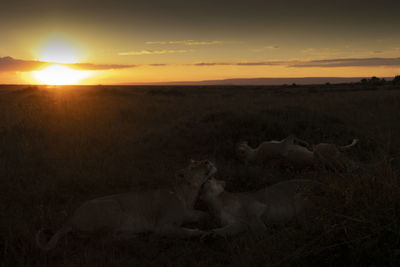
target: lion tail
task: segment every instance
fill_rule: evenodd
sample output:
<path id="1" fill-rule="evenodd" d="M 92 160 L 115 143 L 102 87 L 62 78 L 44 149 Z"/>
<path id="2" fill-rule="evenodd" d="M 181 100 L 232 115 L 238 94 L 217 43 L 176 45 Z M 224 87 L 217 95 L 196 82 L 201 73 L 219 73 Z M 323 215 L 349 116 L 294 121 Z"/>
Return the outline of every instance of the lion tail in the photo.
<path id="1" fill-rule="evenodd" d="M 72 231 L 72 227 L 68 226 L 64 226 L 53 235 L 48 242 L 44 244 L 44 243 L 41 242 L 41 237 L 44 230 L 44 229 L 39 230 L 36 235 L 36 243 L 39 248 L 47 251 L 55 247 L 59 239 L 68 233 Z"/>
<path id="2" fill-rule="evenodd" d="M 357 144 L 359 140 L 357 139 L 353 139 L 352 143 L 348 145 L 344 146 L 342 146 L 338 147 L 341 152 L 347 151 L 348 150 Z"/>

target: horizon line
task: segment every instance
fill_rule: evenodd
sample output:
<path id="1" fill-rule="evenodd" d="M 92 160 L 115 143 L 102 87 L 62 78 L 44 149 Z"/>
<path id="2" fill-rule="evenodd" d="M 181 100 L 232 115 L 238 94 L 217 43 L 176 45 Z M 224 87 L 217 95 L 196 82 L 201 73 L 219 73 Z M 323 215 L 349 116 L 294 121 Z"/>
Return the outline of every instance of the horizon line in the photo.
<path id="1" fill-rule="evenodd" d="M 0 83 L 0 86 L 21 86 L 23 85 L 30 86 L 97 86 L 169 86 L 173 85 L 180 86 L 178 85 L 187 86 L 197 86 L 195 85 L 204 86 L 204 85 L 211 86 L 215 85 L 218 86 L 230 85 L 233 86 L 270 86 L 289 85 L 282 81 L 287 79 L 289 83 L 295 80 L 309 80 L 313 79 L 315 80 L 332 79 L 336 80 L 343 79 L 343 81 L 318 81 L 321 83 L 301 83 L 298 85 L 315 85 L 329 83 L 337 84 L 349 82 L 359 82 L 363 79 L 375 77 L 389 81 L 395 78 L 396 76 L 383 77 L 371 76 L 358 76 L 350 77 L 332 76 L 316 77 L 312 76 L 308 77 L 269 77 L 247 78 L 238 78 L 216 79 L 203 80 L 183 81 L 174 81 L 154 82 L 110 83 L 104 84 L 100 83 L 82 84 L 54 85 L 49 84 L 23 83 Z M 246 84 L 244 83 L 230 84 L 227 82 L 236 82 L 240 82 L 253 81 L 253 83 Z M 268 81 L 273 82 L 274 81 L 278 82 L 278 80 L 284 83 L 269 83 L 264 84 L 259 82 Z"/>

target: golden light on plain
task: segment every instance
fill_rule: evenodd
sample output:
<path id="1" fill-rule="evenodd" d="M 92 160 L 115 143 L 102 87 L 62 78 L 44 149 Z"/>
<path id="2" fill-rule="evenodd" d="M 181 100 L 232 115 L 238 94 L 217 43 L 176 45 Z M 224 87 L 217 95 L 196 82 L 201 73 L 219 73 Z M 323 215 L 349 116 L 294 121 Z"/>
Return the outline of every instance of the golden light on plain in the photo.
<path id="1" fill-rule="evenodd" d="M 51 85 L 64 85 L 79 84 L 82 80 L 91 76 L 93 72 L 89 71 L 76 70 L 65 66 L 59 65 L 51 65 L 41 70 L 33 72 L 33 75 L 36 80 L 42 84 Z"/>

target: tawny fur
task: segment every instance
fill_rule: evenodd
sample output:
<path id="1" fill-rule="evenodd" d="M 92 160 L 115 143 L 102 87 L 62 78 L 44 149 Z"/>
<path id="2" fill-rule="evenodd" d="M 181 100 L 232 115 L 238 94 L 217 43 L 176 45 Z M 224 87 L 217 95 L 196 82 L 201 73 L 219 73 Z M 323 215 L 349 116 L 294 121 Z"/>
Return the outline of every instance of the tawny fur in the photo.
<path id="1" fill-rule="evenodd" d="M 352 143 L 348 145 L 344 146 L 339 146 L 335 144 L 323 143 L 318 144 L 313 147 L 314 159 L 315 165 L 320 168 L 325 168 L 338 171 L 351 171 L 357 168 L 357 164 L 348 158 L 342 153 L 352 148 L 358 143 L 358 139 L 353 139 Z"/>
<path id="2" fill-rule="evenodd" d="M 313 168 L 314 166 L 314 153 L 305 147 L 299 145 L 293 144 L 288 148 L 287 155 L 281 159 L 280 164 L 282 166 L 283 166 L 295 169 L 300 169 Z"/>
<path id="3" fill-rule="evenodd" d="M 212 175 L 216 172 L 216 167 L 209 161 L 194 161 L 184 169 L 178 171 L 176 176 L 179 181 L 172 190 L 164 189 L 153 190 L 144 192 L 126 193 L 107 196 L 87 201 L 81 205 L 64 225 L 47 243 L 43 244 L 41 240 L 42 231 L 39 231 L 36 236 L 37 245 L 44 250 L 48 250 L 54 247 L 59 239 L 70 231 L 76 230 L 90 232 L 94 232 L 102 230 L 108 230 L 112 232 L 118 237 L 123 237 L 142 232 L 153 232 L 164 235 L 174 235 L 182 237 L 198 236 L 204 234 L 202 230 L 184 228 L 180 226 L 187 222 L 196 222 L 205 213 L 193 209 L 196 200 L 202 184 Z"/>
<path id="4" fill-rule="evenodd" d="M 307 216 L 311 216 L 314 206 L 310 198 L 311 194 L 321 191 L 322 184 L 311 180 L 300 179 L 281 182 L 254 192 L 238 193 L 229 193 L 224 190 L 224 182 L 211 179 L 204 184 L 201 194 L 201 197 L 205 202 L 214 216 L 218 219 L 221 227 L 211 231 L 216 235 L 225 236 L 234 235 L 249 230 L 262 230 L 267 224 L 286 222 L 292 220 L 306 220 Z"/>
<path id="5" fill-rule="evenodd" d="M 256 148 L 252 148 L 245 143 L 238 144 L 237 155 L 240 160 L 246 163 L 253 162 L 261 164 L 270 163 L 276 163 L 279 165 L 296 169 L 315 168 L 326 168 L 339 171 L 350 170 L 357 168 L 356 164 L 345 156 L 342 152 L 346 151 L 353 147 L 357 144 L 358 140 L 354 139 L 351 144 L 344 146 L 340 146 L 333 144 L 323 143 L 313 146 L 313 152 L 306 147 L 293 143 L 296 141 L 300 143 L 309 144 L 306 142 L 293 136 L 290 136 L 280 141 L 267 141 L 262 143 Z"/>
<path id="6" fill-rule="evenodd" d="M 237 147 L 236 151 L 238 159 L 246 163 L 252 162 L 263 163 L 268 162 L 272 160 L 278 160 L 283 158 L 287 156 L 289 151 L 294 144 L 295 140 L 301 143 L 308 144 L 304 141 L 299 139 L 292 135 L 291 135 L 286 138 L 280 141 L 276 141 L 274 140 L 262 142 L 257 148 L 251 148 L 246 142 L 240 143 Z"/>

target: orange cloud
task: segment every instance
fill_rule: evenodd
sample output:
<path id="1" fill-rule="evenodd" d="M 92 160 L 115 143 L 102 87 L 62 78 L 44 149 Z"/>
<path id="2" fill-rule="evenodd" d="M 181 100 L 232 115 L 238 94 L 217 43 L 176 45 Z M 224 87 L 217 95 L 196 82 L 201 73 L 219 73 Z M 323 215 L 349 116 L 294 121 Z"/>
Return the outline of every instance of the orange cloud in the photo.
<path id="1" fill-rule="evenodd" d="M 134 51 L 122 52 L 118 53 L 118 55 L 123 56 L 147 55 L 162 54 L 167 54 L 182 53 L 186 53 L 190 51 L 191 50 L 167 50 L 163 49 L 165 50 L 148 50 Z"/>
<path id="2" fill-rule="evenodd" d="M 269 49 L 280 49 L 280 47 L 276 45 L 269 45 L 271 46 L 267 46 L 264 48 Z"/>
<path id="3" fill-rule="evenodd" d="M 101 64 L 83 63 L 77 63 L 73 64 L 63 64 L 66 65 L 77 68 L 81 70 L 103 70 L 120 69 L 137 67 L 139 65 L 130 65 L 112 64 Z"/>
<path id="4" fill-rule="evenodd" d="M 267 45 L 269 46 L 260 47 L 262 48 L 253 49 L 254 52 L 265 52 L 267 50 L 276 50 L 281 48 L 277 45 Z"/>
<path id="5" fill-rule="evenodd" d="M 213 45 L 228 44 L 233 42 L 219 41 L 221 40 L 205 41 L 187 40 L 180 40 L 178 41 L 150 41 L 146 42 L 146 44 L 153 45 L 174 45 L 172 44 L 189 45 Z"/>

